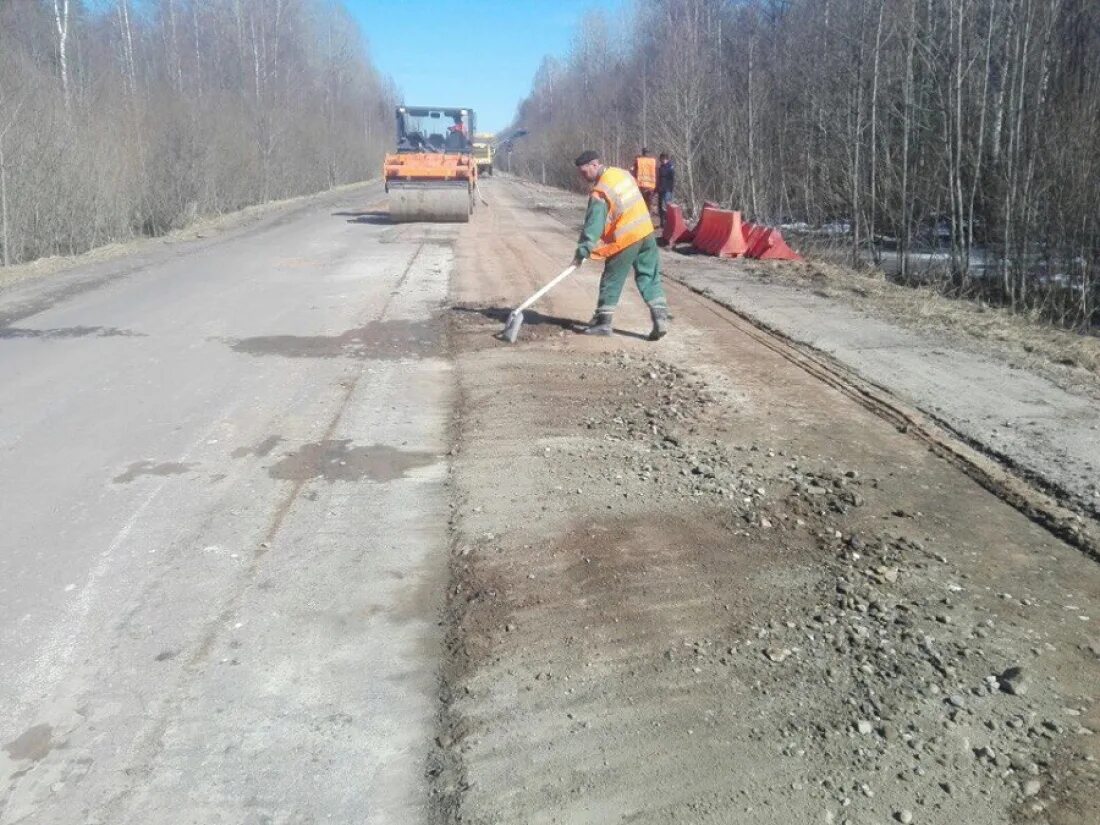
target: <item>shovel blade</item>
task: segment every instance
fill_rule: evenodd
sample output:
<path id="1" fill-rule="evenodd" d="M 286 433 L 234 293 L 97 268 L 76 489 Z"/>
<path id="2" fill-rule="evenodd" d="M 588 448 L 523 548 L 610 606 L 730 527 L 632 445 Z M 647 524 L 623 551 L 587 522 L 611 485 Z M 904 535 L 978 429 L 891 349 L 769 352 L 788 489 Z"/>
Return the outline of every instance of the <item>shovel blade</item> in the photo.
<path id="1" fill-rule="evenodd" d="M 510 343 L 516 343 L 520 329 L 523 323 L 523 313 L 519 311 L 512 311 L 503 330 L 500 335 L 500 337 Z"/>

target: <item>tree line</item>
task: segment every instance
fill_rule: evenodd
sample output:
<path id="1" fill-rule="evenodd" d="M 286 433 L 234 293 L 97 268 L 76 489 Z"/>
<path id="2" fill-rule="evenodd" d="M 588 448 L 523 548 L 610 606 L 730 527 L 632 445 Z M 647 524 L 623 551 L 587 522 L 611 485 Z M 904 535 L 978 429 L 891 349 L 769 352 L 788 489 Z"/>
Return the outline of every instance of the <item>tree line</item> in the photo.
<path id="1" fill-rule="evenodd" d="M 511 161 L 516 172 L 563 185 L 576 183 L 570 160 L 580 146 L 595 148 L 624 164 L 643 146 L 672 153 L 678 167 L 677 199 L 693 208 L 711 198 L 766 222 L 840 228 L 848 259 L 859 264 L 889 258 L 903 283 L 919 277 L 914 262 L 938 246 L 946 263 L 939 287 L 954 295 L 975 295 L 1070 326 L 1088 329 L 1100 323 L 1100 16 L 1097 0 L 637 0 L 625 19 L 591 13 L 581 20 L 571 53 L 564 59 L 546 57 L 516 118 L 529 135 L 515 142 Z"/>
<path id="2" fill-rule="evenodd" d="M 137 235 L 155 235 L 185 225 L 200 215 L 222 213 L 255 203 L 313 192 L 373 175 L 392 140 L 393 87 L 372 65 L 362 35 L 342 3 L 331 0 L 0 0 L 0 263 L 10 265 L 49 255 L 71 254 Z"/>

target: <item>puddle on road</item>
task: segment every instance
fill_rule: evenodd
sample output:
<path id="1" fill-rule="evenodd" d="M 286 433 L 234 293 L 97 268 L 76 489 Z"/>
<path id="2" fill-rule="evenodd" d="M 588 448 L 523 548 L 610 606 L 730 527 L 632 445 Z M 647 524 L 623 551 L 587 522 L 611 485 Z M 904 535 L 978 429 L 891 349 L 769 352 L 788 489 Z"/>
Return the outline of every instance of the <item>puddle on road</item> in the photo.
<path id="1" fill-rule="evenodd" d="M 90 337 L 146 337 L 144 333 L 113 327 L 91 326 L 67 327 L 43 329 L 8 327 L 0 327 L 0 340 L 15 339 L 68 339 Z"/>
<path id="2" fill-rule="evenodd" d="M 232 457 L 237 459 L 252 456 L 262 458 L 268 456 L 277 445 L 283 441 L 282 437 L 278 435 L 273 435 L 265 439 L 257 445 L 253 447 L 241 447 L 236 449 L 231 453 Z"/>
<path id="3" fill-rule="evenodd" d="M 13 741 L 2 746 L 13 761 L 28 760 L 36 762 L 48 755 L 53 746 L 52 735 L 52 726 L 48 724 L 39 724 L 30 728 Z"/>
<path id="4" fill-rule="evenodd" d="M 287 335 L 259 336 L 232 341 L 231 346 L 235 351 L 255 356 L 271 355 L 294 358 L 328 358 L 345 357 L 363 359 L 393 359 L 430 356 L 439 352 L 441 345 L 441 325 L 433 320 L 423 321 L 394 320 L 373 322 L 362 327 L 349 330 L 334 336 L 301 336 Z"/>
<path id="5" fill-rule="evenodd" d="M 369 480 L 383 483 L 404 477 L 409 470 L 435 463 L 438 457 L 431 453 L 401 450 L 387 445 L 351 446 L 350 439 L 335 439 L 305 445 L 295 452 L 287 455 L 269 469 L 269 476 L 281 480 L 304 481 L 319 478 L 329 482 Z"/>
<path id="6" fill-rule="evenodd" d="M 133 482 L 137 477 L 146 475 L 163 476 L 175 475 L 185 473 L 191 469 L 193 465 L 176 462 L 165 462 L 159 463 L 149 460 L 143 460 L 131 464 L 127 470 L 113 479 L 116 484 Z"/>

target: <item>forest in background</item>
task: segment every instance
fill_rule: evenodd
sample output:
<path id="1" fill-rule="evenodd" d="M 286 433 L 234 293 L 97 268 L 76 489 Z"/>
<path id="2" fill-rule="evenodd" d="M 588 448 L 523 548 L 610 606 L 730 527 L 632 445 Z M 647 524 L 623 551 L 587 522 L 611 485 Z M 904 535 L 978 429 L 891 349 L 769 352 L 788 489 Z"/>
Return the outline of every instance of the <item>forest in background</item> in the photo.
<path id="1" fill-rule="evenodd" d="M 937 248 L 945 264 L 934 284 L 948 294 L 977 297 L 1084 331 L 1100 325 L 1100 5 L 1096 0 L 636 0 L 625 19 L 592 12 L 580 21 L 573 49 L 565 59 L 546 57 L 513 125 L 529 134 L 512 142 L 511 170 L 561 187 L 578 185 L 572 160 L 581 148 L 596 148 L 611 162 L 627 165 L 641 146 L 672 153 L 678 168 L 676 200 L 696 210 L 704 199 L 716 200 L 759 220 L 839 232 L 849 262 L 862 266 L 889 256 L 902 283 L 925 278 L 914 263 Z"/>
<path id="2" fill-rule="evenodd" d="M 392 107 L 397 94 L 370 61 L 362 34 L 342 4 L 333 0 L 0 0 L 0 264 L 10 265 L 50 255 L 67 255 L 141 235 L 155 235 L 186 225 L 201 215 L 219 214 L 262 202 L 309 193 L 374 176 L 392 139 Z"/>

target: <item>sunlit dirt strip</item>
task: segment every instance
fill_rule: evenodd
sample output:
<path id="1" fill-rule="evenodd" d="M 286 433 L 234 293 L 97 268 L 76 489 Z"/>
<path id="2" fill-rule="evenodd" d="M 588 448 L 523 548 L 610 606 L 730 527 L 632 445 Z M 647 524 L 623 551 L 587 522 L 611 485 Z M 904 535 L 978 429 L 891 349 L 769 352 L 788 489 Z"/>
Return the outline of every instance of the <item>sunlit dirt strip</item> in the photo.
<path id="1" fill-rule="evenodd" d="M 963 437 L 951 427 L 908 406 L 886 388 L 863 379 L 823 353 L 794 341 L 775 329 L 725 303 L 666 274 L 666 282 L 673 284 L 716 315 L 819 379 L 929 446 L 937 454 L 951 462 L 984 487 L 1062 540 L 1100 561 L 1100 526 L 1074 508 L 1066 506 L 1057 489 L 1052 495 L 1043 489 L 1050 487 L 1044 480 L 1030 477 L 1001 456 Z M 539 210 L 570 231 L 575 229 L 551 210 Z M 519 184 L 529 188 L 523 180 Z"/>
<path id="2" fill-rule="evenodd" d="M 941 456 L 894 408 L 875 409 L 757 328 L 671 283 L 679 318 L 668 340 L 655 345 L 639 340 L 644 310 L 630 293 L 622 308 L 623 335 L 599 342 L 569 332 L 591 302 L 592 271 L 554 291 L 513 348 L 492 341 L 503 303 L 530 289 L 570 250 L 566 239 L 504 189 L 499 220 L 474 228 L 478 243 L 459 265 L 451 332 L 460 398 L 453 464 L 452 573 L 444 711 L 437 734 L 442 760 L 432 765 L 437 809 L 450 822 L 766 823 L 904 821 L 1000 823 L 1019 811 L 1060 813 L 1088 798 L 1090 788 L 1067 774 L 1069 764 L 1088 772 L 1090 740 L 1073 736 L 1077 723 L 1097 727 L 1089 696 L 1096 672 L 1086 650 L 1097 598 L 1095 565 Z M 1020 700 L 987 681 L 1017 662 L 1036 676 L 1035 690 Z"/>

